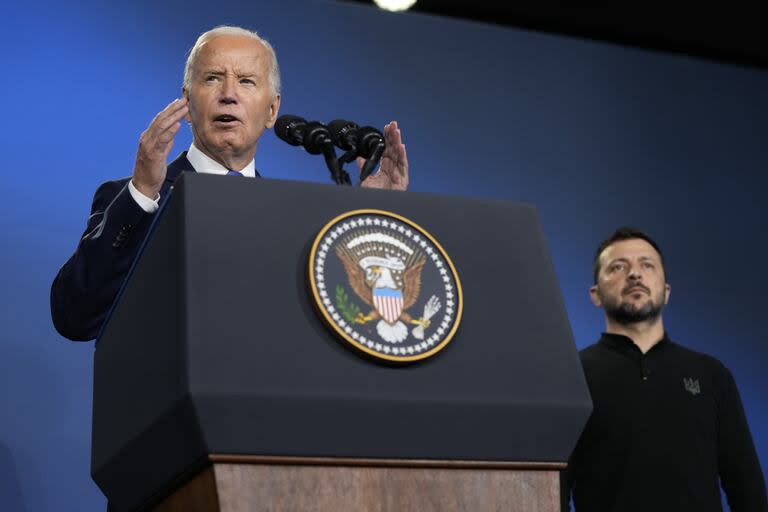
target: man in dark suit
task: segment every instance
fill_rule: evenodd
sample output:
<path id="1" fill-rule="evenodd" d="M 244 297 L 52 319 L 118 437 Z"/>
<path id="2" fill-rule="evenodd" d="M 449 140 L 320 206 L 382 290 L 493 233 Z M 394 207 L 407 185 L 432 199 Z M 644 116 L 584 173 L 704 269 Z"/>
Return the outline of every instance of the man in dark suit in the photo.
<path id="1" fill-rule="evenodd" d="M 279 67 L 271 45 L 255 33 L 238 27 L 218 27 L 201 35 L 190 52 L 185 68 L 181 98 L 175 100 L 156 116 L 140 137 L 135 165 L 131 177 L 104 183 L 96 191 L 86 229 L 74 253 L 57 274 L 51 288 L 51 308 L 54 325 L 60 334 L 72 340 L 88 340 L 96 337 L 148 230 L 154 213 L 181 172 L 199 172 L 257 177 L 254 160 L 258 141 L 264 131 L 274 127 L 281 101 Z M 397 122 L 390 122 L 384 129 L 386 148 L 378 171 L 361 183 L 364 187 L 405 190 L 408 184 L 408 163 Z M 175 136 L 185 118 L 190 123 L 193 134 L 193 144 L 170 165 L 166 165 Z"/>

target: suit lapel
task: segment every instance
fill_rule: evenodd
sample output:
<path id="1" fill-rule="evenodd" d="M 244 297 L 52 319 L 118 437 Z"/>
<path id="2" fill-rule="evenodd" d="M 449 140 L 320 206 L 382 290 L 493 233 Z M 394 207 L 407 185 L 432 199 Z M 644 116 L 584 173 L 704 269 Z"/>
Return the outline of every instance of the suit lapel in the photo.
<path id="1" fill-rule="evenodd" d="M 179 176 L 183 172 L 195 172 L 195 170 L 187 158 L 187 152 L 184 151 L 172 162 L 167 166 L 166 185 L 172 184 Z"/>

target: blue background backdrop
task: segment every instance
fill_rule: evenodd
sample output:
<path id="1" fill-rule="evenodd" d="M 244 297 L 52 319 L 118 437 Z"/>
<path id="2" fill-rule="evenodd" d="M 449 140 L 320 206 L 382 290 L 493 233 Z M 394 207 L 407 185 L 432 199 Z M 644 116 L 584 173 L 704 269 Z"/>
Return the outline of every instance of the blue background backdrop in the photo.
<path id="1" fill-rule="evenodd" d="M 587 300 L 594 246 L 620 224 L 639 225 L 657 238 L 665 252 L 673 295 L 664 319 L 672 337 L 695 349 L 717 356 L 735 373 L 764 470 L 768 461 L 768 416 L 765 405 L 767 347 L 762 315 L 766 313 L 766 204 L 768 153 L 768 72 L 600 43 L 417 15 L 388 15 L 366 7 L 317 1 L 270 2 L 190 1 L 135 1 L 121 6 L 98 2 L 25 2 L 0 8 L 4 77 L 0 101 L 2 145 L 0 287 L 0 509 L 12 511 L 101 511 L 106 502 L 89 475 L 93 343 L 73 344 L 56 335 L 49 318 L 48 296 L 51 279 L 73 250 L 86 221 L 93 192 L 101 181 L 130 174 L 138 138 L 154 115 L 179 94 L 185 54 L 199 33 L 218 24 L 231 23 L 257 29 L 275 44 L 284 80 L 282 111 L 325 121 L 343 116 L 380 127 L 392 118 L 400 121 L 411 164 L 413 190 L 535 203 L 539 210 L 579 348 L 592 344 L 603 327 L 602 315 Z M 265 176 L 328 182 L 322 160 L 282 143 L 270 132 L 260 141 L 256 165 Z M 173 154 L 189 146 L 188 128 L 178 138 Z"/>

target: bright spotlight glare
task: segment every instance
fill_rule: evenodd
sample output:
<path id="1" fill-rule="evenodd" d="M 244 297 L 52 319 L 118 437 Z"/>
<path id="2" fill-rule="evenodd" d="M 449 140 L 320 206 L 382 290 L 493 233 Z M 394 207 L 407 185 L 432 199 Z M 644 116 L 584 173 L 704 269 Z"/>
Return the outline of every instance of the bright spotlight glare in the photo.
<path id="1" fill-rule="evenodd" d="M 400 11 L 404 11 L 412 7 L 416 2 L 416 0 L 374 0 L 375 4 L 379 7 L 385 10 L 396 12 Z"/>

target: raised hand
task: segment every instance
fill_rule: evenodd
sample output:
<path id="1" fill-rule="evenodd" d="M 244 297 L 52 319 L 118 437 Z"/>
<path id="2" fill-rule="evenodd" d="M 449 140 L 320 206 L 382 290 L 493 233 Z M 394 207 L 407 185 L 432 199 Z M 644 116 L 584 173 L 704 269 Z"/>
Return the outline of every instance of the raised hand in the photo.
<path id="1" fill-rule="evenodd" d="M 181 120 L 188 114 L 188 102 L 186 98 L 181 98 L 173 101 L 164 110 L 157 114 L 145 131 L 141 134 L 132 179 L 134 187 L 144 195 L 152 199 L 156 198 L 166 177 L 166 162 L 173 145 L 174 138 L 181 126 Z"/>
<path id="2" fill-rule="evenodd" d="M 406 190 L 409 182 L 408 164 L 405 146 L 402 142 L 401 134 L 396 121 L 392 121 L 384 127 L 384 133 L 386 148 L 381 158 L 379 167 L 376 172 L 367 178 L 361 183 L 361 187 L 397 190 Z M 366 161 L 359 157 L 356 162 L 361 169 Z"/>

